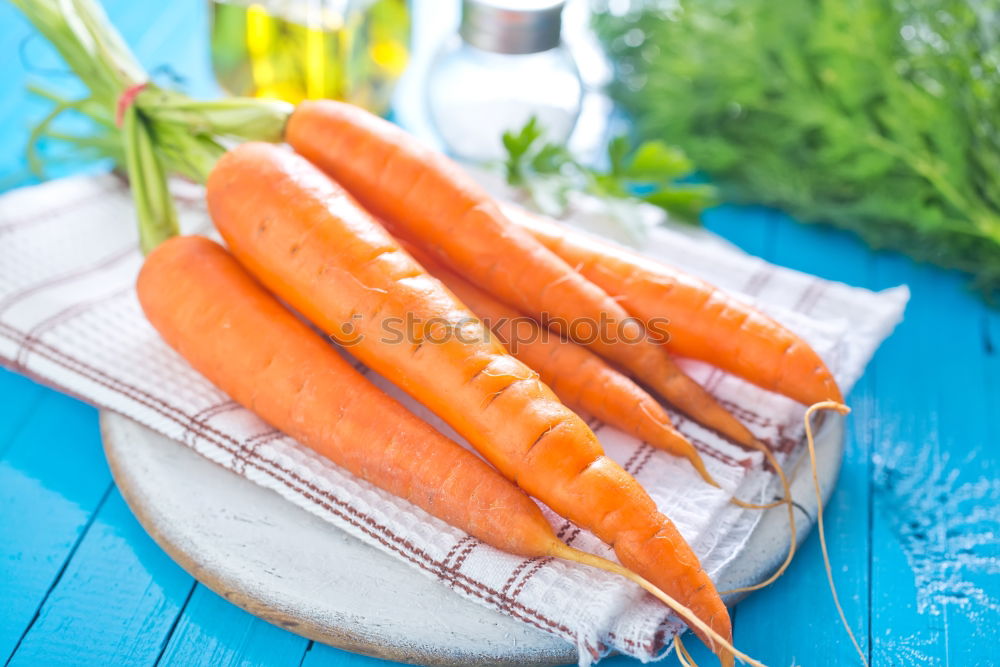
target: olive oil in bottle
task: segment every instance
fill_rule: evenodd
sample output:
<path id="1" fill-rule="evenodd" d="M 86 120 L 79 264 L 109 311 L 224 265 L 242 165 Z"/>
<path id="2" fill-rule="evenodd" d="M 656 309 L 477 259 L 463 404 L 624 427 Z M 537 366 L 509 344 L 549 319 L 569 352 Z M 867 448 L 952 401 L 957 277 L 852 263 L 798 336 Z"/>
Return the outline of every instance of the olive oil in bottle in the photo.
<path id="1" fill-rule="evenodd" d="M 351 102 L 382 115 L 388 110 L 394 85 L 406 66 L 409 55 L 409 11 L 405 0 L 211 0 L 211 45 L 213 68 L 220 85 L 232 95 L 279 98 L 294 103 L 307 99 L 331 98 Z"/>

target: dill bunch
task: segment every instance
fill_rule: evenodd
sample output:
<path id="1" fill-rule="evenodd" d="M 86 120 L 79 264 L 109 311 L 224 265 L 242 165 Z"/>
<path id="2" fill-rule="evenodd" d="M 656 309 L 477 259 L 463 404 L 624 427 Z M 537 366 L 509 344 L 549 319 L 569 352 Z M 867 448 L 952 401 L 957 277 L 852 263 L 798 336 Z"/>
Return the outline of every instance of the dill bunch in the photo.
<path id="1" fill-rule="evenodd" d="M 631 3 L 612 2 L 594 15 L 595 28 L 618 74 L 610 93 L 632 115 L 640 139 L 658 138 L 679 146 L 710 176 L 727 199 L 778 206 L 804 221 L 826 222 L 856 232 L 873 247 L 900 250 L 917 259 L 968 272 L 991 301 L 1000 295 L 1000 18 L 1000 0 L 677 0 L 671 1 L 635 0 Z"/>

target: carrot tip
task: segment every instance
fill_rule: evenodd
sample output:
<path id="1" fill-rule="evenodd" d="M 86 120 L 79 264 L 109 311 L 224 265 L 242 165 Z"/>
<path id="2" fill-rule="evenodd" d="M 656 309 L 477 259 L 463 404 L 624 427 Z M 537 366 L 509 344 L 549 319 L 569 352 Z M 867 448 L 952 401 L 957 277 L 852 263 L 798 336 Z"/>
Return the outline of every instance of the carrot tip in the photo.
<path id="1" fill-rule="evenodd" d="M 686 458 L 705 482 L 713 487 L 721 489 L 721 485 L 717 482 L 707 469 L 701 456 L 695 451 L 691 451 Z"/>
<path id="2" fill-rule="evenodd" d="M 689 608 L 663 591 L 641 576 L 619 564 L 572 547 L 556 539 L 550 546 L 549 555 L 554 557 L 604 570 L 621 576 L 638 585 L 662 602 L 691 627 L 702 633 L 709 648 L 718 655 L 722 666 L 733 667 L 736 657 L 755 667 L 765 667 L 762 663 L 741 652 L 732 645 L 730 632 L 728 637 L 724 637 L 700 618 Z"/>

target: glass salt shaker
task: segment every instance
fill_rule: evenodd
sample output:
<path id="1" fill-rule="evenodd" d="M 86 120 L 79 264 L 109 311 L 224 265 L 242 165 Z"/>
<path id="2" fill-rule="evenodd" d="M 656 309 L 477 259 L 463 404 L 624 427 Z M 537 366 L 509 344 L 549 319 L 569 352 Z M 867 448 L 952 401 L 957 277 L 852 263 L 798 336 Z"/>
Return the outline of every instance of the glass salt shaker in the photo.
<path id="1" fill-rule="evenodd" d="M 476 162 L 495 161 L 505 156 L 501 135 L 506 131 L 519 129 L 533 116 L 537 117 L 548 141 L 566 143 L 573 129 L 581 106 L 582 84 L 574 59 L 560 39 L 564 0 L 463 0 L 460 30 L 442 46 L 430 68 L 427 96 L 431 120 L 449 152 L 460 159 Z"/>

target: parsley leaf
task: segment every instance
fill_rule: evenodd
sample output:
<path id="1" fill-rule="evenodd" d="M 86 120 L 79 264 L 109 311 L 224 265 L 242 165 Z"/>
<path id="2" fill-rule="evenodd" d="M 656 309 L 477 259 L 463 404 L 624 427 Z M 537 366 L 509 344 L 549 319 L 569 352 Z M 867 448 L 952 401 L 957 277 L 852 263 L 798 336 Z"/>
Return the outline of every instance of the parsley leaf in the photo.
<path id="1" fill-rule="evenodd" d="M 616 218 L 634 240 L 640 240 L 641 232 L 637 225 L 638 215 L 634 208 L 642 201 L 662 208 L 676 220 L 697 224 L 700 212 L 716 200 L 713 186 L 676 183 L 691 172 L 692 164 L 682 151 L 659 140 L 647 141 L 633 148 L 627 136 L 615 136 L 607 146 L 607 169 L 603 170 L 583 164 L 573 156 L 565 146 L 546 141 L 544 129 L 534 116 L 522 128 L 504 133 L 502 140 L 507 153 L 504 168 L 508 184 L 525 190 L 531 203 L 545 214 L 558 215 L 565 213 L 572 192 L 579 191 L 594 195 L 605 202 L 607 213 Z"/>

